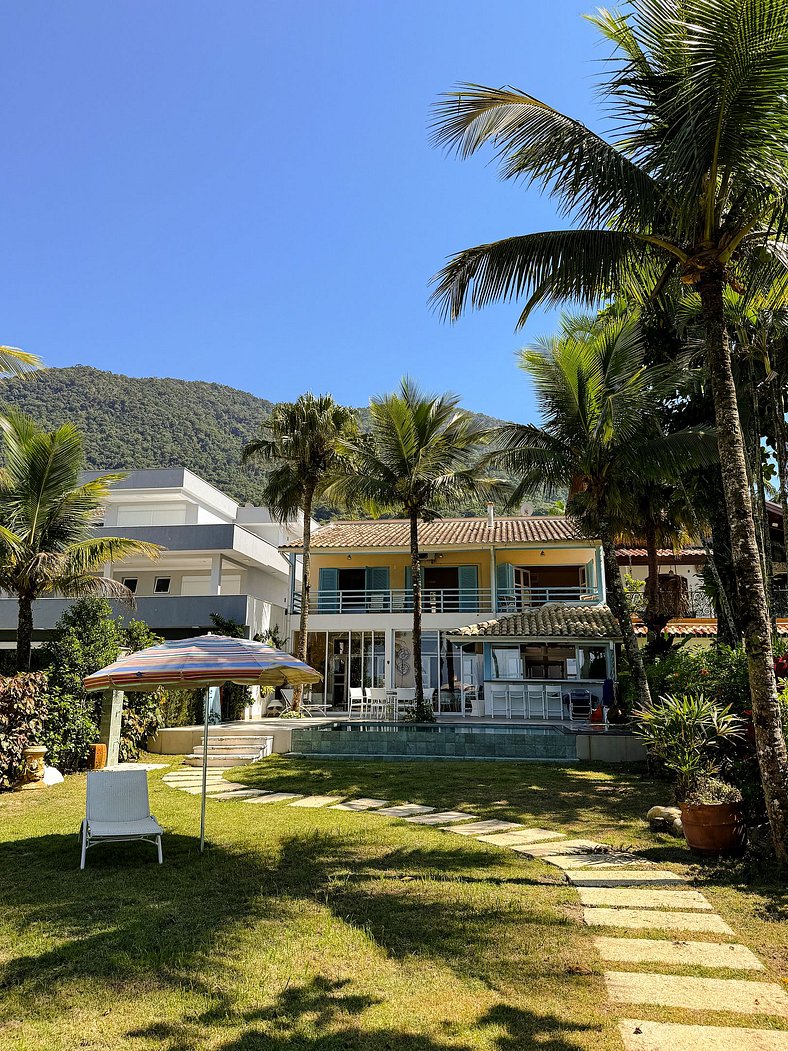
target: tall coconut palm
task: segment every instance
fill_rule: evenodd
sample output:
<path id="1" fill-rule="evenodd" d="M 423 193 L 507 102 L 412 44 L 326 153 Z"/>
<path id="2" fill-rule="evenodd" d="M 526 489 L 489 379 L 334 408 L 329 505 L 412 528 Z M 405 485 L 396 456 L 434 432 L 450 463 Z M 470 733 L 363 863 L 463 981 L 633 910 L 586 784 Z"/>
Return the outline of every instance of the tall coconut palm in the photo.
<path id="1" fill-rule="evenodd" d="M 339 446 L 340 439 L 350 440 L 357 434 L 358 422 L 354 411 L 337 404 L 331 396 L 305 393 L 294 402 L 277 404 L 263 425 L 261 436 L 244 447 L 243 462 L 259 461 L 266 471 L 263 498 L 272 513 L 281 522 L 291 520 L 301 513 L 303 517 L 303 544 L 299 643 L 297 657 L 306 662 L 311 582 L 311 531 L 312 515 L 316 501 L 325 495 L 326 487 L 339 469 L 342 455 Z M 303 687 L 297 686 L 294 690 L 292 708 L 295 713 L 300 710 Z"/>
<path id="2" fill-rule="evenodd" d="M 721 469 L 743 620 L 758 758 L 773 837 L 780 859 L 788 863 L 788 754 L 782 730 L 773 663 L 771 633 L 723 306 L 726 285 L 748 289 L 779 274 L 785 279 L 788 256 L 788 108 L 783 104 L 788 73 L 788 7 L 783 0 L 631 0 L 628 14 L 602 11 L 591 20 L 615 48 L 615 58 L 603 87 L 614 122 L 614 143 L 523 91 L 467 85 L 442 97 L 436 113 L 436 140 L 466 156 L 489 144 L 502 160 L 502 176 L 537 183 L 556 199 L 561 213 L 572 218 L 579 228 L 521 235 L 458 252 L 437 277 L 436 300 L 448 316 L 457 318 L 466 307 L 527 297 L 521 321 L 535 305 L 573 300 L 590 305 L 614 290 L 647 297 L 673 276 L 696 289 L 702 301 L 706 355 L 714 400 Z"/>
<path id="3" fill-rule="evenodd" d="M 492 458 L 520 480 L 510 500 L 515 504 L 526 496 L 550 488 L 568 488 L 567 514 L 577 520 L 583 534 L 601 539 L 609 605 L 619 625 L 634 684 L 642 705 L 651 699 L 630 607 L 619 572 L 615 546 L 618 526 L 631 510 L 633 490 L 647 480 L 658 485 L 676 476 L 680 468 L 709 462 L 715 455 L 713 432 L 692 427 L 663 436 L 659 426 L 659 407 L 668 398 L 674 396 L 681 381 L 673 365 L 644 366 L 644 344 L 636 321 L 623 317 L 602 320 L 564 317 L 560 333 L 521 353 L 520 364 L 533 381 L 543 426 L 508 424 L 499 429 Z"/>
<path id="4" fill-rule="evenodd" d="M 408 378 L 404 378 L 397 392 L 370 400 L 370 431 L 354 442 L 346 443 L 348 472 L 333 483 L 330 492 L 333 498 L 346 506 L 363 505 L 374 513 L 391 510 L 406 514 L 409 524 L 413 619 L 413 650 L 416 696 L 416 717 L 421 721 L 433 720 L 432 706 L 425 703 L 422 661 L 422 606 L 421 563 L 419 551 L 419 522 L 437 519 L 446 511 L 459 508 L 471 502 L 485 502 L 503 491 L 503 483 L 489 476 L 481 464 L 480 453 L 490 434 L 470 412 L 459 408 L 459 399 L 452 394 L 428 395 Z"/>
<path id="5" fill-rule="evenodd" d="M 42 366 L 42 361 L 38 356 L 7 345 L 0 345 L 0 376 L 21 376 Z"/>
<path id="6" fill-rule="evenodd" d="M 83 438 L 73 424 L 66 424 L 49 433 L 41 429 L 29 417 L 13 412 L 0 419 L 4 465 L 0 469 L 0 588 L 18 597 L 18 620 L 16 658 L 18 671 L 30 669 L 33 628 L 33 603 L 37 598 L 55 593 L 68 597 L 100 595 L 133 604 L 133 596 L 123 584 L 100 574 L 106 564 L 134 555 L 157 557 L 159 546 L 126 538 L 108 537 L 96 538 L 92 534 L 97 515 L 104 506 L 110 487 L 125 475 L 112 473 L 84 483 L 80 478 L 84 465 Z"/>

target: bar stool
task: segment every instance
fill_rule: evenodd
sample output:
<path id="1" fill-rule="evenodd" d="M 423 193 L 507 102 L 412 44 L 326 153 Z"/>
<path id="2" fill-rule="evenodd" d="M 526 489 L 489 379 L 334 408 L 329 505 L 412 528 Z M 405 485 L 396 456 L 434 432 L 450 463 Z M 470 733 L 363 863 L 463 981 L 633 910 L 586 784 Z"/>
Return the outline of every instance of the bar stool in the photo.
<path id="1" fill-rule="evenodd" d="M 541 684 L 529 684 L 527 688 L 528 710 L 528 714 L 529 718 L 537 718 L 544 719 L 547 717 L 545 699 L 545 687 Z"/>
<path id="2" fill-rule="evenodd" d="M 509 716 L 512 718 L 527 718 L 526 686 L 522 685 L 513 685 L 508 688 L 509 700 Z"/>
<path id="3" fill-rule="evenodd" d="M 492 686 L 490 696 L 490 716 L 494 718 L 498 715 L 506 718 L 510 718 L 509 692 L 507 686 Z"/>

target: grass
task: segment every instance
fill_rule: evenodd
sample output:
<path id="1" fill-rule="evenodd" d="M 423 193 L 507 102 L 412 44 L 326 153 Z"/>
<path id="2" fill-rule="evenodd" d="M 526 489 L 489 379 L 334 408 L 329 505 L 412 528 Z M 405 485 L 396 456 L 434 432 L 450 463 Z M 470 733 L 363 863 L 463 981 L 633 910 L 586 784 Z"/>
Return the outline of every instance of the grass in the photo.
<path id="1" fill-rule="evenodd" d="M 150 775 L 152 808 L 167 828 L 164 867 L 155 865 L 153 847 L 138 844 L 98 847 L 88 855 L 88 871 L 79 873 L 76 831 L 84 809 L 84 777 L 75 776 L 45 793 L 0 796 L 0 1049 L 10 1051 L 123 1048 L 228 1051 L 505 1051 L 533 1047 L 550 1051 L 619 1050 L 615 1014 L 608 1008 L 591 932 L 580 924 L 577 896 L 554 867 L 470 839 L 367 814 L 222 802 L 208 802 L 209 851 L 202 857 L 196 851 L 199 799 L 162 786 L 159 771 Z M 232 774 L 233 779 L 268 788 L 405 800 L 517 820 L 643 850 L 650 858 L 691 874 L 744 941 L 780 974 L 788 962 L 788 901 L 781 884 L 742 865 L 689 868 L 689 855 L 677 840 L 648 834 L 641 816 L 651 803 L 665 801 L 665 788 L 635 771 L 507 763 L 290 760 L 276 757 Z M 641 1017 L 696 1022 L 681 1012 L 631 1007 Z M 708 1011 L 705 1021 L 752 1026 L 753 1019 Z"/>

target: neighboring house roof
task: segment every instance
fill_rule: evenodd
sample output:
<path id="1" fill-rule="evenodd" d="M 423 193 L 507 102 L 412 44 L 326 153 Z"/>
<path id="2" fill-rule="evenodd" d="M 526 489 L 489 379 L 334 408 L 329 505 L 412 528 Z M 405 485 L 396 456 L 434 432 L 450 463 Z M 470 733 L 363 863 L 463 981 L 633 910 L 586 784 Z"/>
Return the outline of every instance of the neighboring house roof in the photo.
<path id="1" fill-rule="evenodd" d="M 564 517 L 523 516 L 519 517 L 496 517 L 492 525 L 484 518 L 445 518 L 419 524 L 419 548 L 423 549 L 443 547 L 469 547 L 531 543 L 547 543 L 581 539 L 574 524 Z M 410 548 L 409 520 L 391 520 L 333 521 L 312 535 L 312 550 Z M 298 551 L 302 550 L 302 541 L 295 541 L 283 546 L 283 550 Z"/>
<path id="2" fill-rule="evenodd" d="M 658 557 L 660 561 L 676 564 L 694 564 L 704 560 L 707 552 L 701 547 L 684 547 L 677 552 L 672 549 L 658 549 Z M 631 562 L 638 564 L 647 562 L 648 553 L 645 548 L 620 546 L 616 548 L 618 562 L 625 565 Z"/>
<path id="3" fill-rule="evenodd" d="M 714 638 L 717 634 L 717 618 L 674 618 L 668 622 L 665 628 L 665 635 L 676 637 L 701 637 Z M 781 636 L 788 636 L 788 619 L 777 618 L 777 634 Z M 647 633 L 647 629 L 640 621 L 636 621 L 634 625 L 636 634 L 644 637 Z"/>
<path id="4" fill-rule="evenodd" d="M 445 633 L 452 636 L 515 638 L 521 639 L 566 638 L 619 640 L 621 634 L 613 614 L 607 606 L 568 606 L 557 604 L 547 604 L 540 607 L 461 628 Z"/>

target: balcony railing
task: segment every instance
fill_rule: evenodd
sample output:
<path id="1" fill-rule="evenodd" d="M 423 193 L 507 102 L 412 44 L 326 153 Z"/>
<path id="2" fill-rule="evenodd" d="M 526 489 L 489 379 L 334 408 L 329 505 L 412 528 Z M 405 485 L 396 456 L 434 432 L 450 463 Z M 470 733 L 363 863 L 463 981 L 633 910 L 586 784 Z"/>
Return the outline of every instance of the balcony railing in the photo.
<path id="1" fill-rule="evenodd" d="M 578 586 L 552 586 L 546 587 L 525 586 L 509 589 L 498 590 L 497 600 L 498 612 L 502 613 L 522 611 L 550 603 L 558 603 L 568 605 L 590 603 L 598 603 L 602 600 L 600 594 L 596 589 Z"/>
<path id="2" fill-rule="evenodd" d="M 410 589 L 368 590 L 321 590 L 312 596 L 311 611 L 320 614 L 352 614 L 399 613 L 412 611 L 412 593 Z M 497 612 L 504 614 L 530 609 L 549 603 L 575 604 L 598 603 L 601 599 L 597 590 L 577 587 L 522 588 L 508 589 L 498 593 Z M 422 606 L 424 614 L 437 614 L 462 612 L 477 613 L 494 613 L 491 589 L 476 588 L 436 589 L 425 587 L 422 591 Z M 295 593 L 292 612 L 299 613 L 301 608 L 301 593 Z"/>

